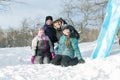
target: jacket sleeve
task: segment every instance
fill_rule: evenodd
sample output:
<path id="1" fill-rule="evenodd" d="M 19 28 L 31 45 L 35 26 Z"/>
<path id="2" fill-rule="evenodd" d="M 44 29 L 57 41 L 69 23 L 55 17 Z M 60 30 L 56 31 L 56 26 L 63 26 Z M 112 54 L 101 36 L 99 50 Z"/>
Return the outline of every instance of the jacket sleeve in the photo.
<path id="1" fill-rule="evenodd" d="M 56 50 L 55 48 L 55 54 L 62 55 L 62 49 L 63 51 L 62 47 L 63 48 L 62 46 L 63 36 L 61 36 L 59 41 L 59 45 L 58 43 Z"/>
<path id="2" fill-rule="evenodd" d="M 74 38 L 72 38 L 71 42 L 73 49 L 75 53 L 75 55 L 78 59 L 78 60 L 82 58 L 81 53 L 78 46 L 78 39 Z"/>
<path id="3" fill-rule="evenodd" d="M 36 54 L 37 42 L 38 41 L 36 36 L 32 41 L 32 56 L 35 56 Z"/>
<path id="4" fill-rule="evenodd" d="M 54 49 L 50 39 L 48 38 L 50 37 L 47 37 L 49 42 L 50 48 L 50 52 L 54 52 Z"/>
<path id="5" fill-rule="evenodd" d="M 52 43 L 53 43 L 57 42 L 56 31 L 55 30 L 51 28 L 51 29 L 46 28 L 45 30 L 45 34 L 48 36 Z"/>

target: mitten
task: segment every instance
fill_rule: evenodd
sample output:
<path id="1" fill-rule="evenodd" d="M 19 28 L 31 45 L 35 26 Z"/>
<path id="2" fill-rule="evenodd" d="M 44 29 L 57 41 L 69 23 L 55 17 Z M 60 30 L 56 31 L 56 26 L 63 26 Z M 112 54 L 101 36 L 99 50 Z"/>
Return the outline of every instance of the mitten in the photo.
<path id="1" fill-rule="evenodd" d="M 54 59 L 55 55 L 55 53 L 53 52 L 50 54 L 52 55 L 52 59 Z"/>
<path id="2" fill-rule="evenodd" d="M 31 63 L 34 64 L 35 57 L 33 55 L 31 58 Z"/>
<path id="3" fill-rule="evenodd" d="M 85 60 L 81 58 L 79 61 L 79 63 L 85 63 Z"/>

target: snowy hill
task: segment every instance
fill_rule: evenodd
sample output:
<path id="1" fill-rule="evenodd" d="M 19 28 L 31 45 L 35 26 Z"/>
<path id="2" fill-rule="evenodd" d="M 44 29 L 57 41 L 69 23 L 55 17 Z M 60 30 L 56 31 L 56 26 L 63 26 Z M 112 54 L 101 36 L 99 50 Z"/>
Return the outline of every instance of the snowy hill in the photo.
<path id="1" fill-rule="evenodd" d="M 96 42 L 92 42 L 88 43 L 85 43 L 79 44 L 80 49 L 84 59 L 86 60 L 86 63 L 84 64 L 79 64 L 75 66 L 65 67 L 56 66 L 51 64 L 46 64 L 42 65 L 38 64 L 39 65 L 35 64 L 36 65 L 31 64 L 30 59 L 31 55 L 31 51 L 30 47 L 14 48 L 1 48 L 0 51 L 0 80 L 120 80 L 120 75 L 119 77 L 120 71 L 120 47 L 118 44 L 118 42 L 114 44 L 113 48 L 111 52 L 111 55 L 105 59 L 100 59 L 102 60 L 97 59 L 93 60 L 90 59 L 90 56 L 95 46 Z"/>

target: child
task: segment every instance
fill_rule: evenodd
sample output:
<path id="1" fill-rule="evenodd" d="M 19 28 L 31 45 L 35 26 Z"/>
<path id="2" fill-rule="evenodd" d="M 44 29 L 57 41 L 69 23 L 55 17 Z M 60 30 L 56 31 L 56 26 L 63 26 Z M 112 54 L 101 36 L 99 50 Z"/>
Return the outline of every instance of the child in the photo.
<path id="1" fill-rule="evenodd" d="M 32 41 L 32 58 L 31 59 L 32 63 L 39 64 L 45 64 L 50 62 L 51 56 L 52 55 L 53 55 L 52 58 L 54 58 L 53 47 L 50 40 L 44 33 L 44 29 L 43 28 L 39 28 L 38 33 L 34 39 Z M 35 61 L 34 59 L 35 57 Z"/>
<path id="2" fill-rule="evenodd" d="M 56 33 L 56 32 L 52 24 L 53 20 L 52 16 L 46 16 L 44 28 L 45 32 L 45 35 L 47 35 L 51 41 L 54 48 L 54 43 L 57 42 Z"/>
<path id="3" fill-rule="evenodd" d="M 63 34 L 65 35 L 61 36 L 58 47 L 57 51 L 55 51 L 56 56 L 55 57 L 51 62 L 52 64 L 66 66 L 64 67 L 76 65 L 78 63 L 85 63 L 85 62 L 82 57 L 78 46 L 78 39 L 75 37 L 71 36 L 70 29 L 69 30 L 70 25 L 66 26 L 63 30 Z"/>

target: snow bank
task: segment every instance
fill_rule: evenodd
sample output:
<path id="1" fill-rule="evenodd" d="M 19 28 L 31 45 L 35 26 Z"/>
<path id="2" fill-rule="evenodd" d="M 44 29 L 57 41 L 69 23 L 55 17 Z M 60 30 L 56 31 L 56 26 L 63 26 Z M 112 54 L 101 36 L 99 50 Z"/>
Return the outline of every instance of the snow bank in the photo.
<path id="1" fill-rule="evenodd" d="M 119 80 L 120 78 L 119 73 L 120 75 L 120 47 L 117 42 L 113 47 L 112 51 L 111 52 L 111 56 L 110 56 L 105 59 L 99 59 L 91 60 L 90 57 L 91 54 L 93 49 L 95 46 L 96 42 L 93 42 L 89 43 L 84 43 L 79 45 L 80 47 L 81 52 L 86 61 L 86 63 L 84 64 L 79 64 L 75 66 L 65 67 L 57 66 L 50 64 L 42 64 L 44 65 L 36 64 L 34 65 L 30 63 L 30 59 L 31 55 L 30 53 L 31 51 L 30 47 L 16 48 L 6 48 L 0 49 L 0 80 Z"/>

